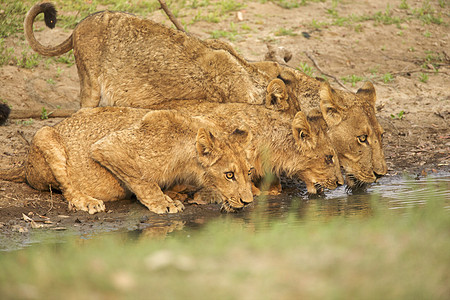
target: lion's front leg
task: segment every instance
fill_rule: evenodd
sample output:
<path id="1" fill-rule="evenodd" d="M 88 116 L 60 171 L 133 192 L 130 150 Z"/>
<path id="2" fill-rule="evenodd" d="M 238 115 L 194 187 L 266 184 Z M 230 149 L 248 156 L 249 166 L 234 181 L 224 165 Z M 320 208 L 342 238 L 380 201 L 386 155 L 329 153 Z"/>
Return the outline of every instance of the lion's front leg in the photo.
<path id="1" fill-rule="evenodd" d="M 41 154 L 48 166 L 55 180 L 58 184 L 59 188 L 63 193 L 64 198 L 69 202 L 69 209 L 75 209 L 89 212 L 91 214 L 105 210 L 105 205 L 102 201 L 86 195 L 72 186 L 72 181 L 70 177 L 70 167 L 66 150 L 60 136 L 53 127 L 44 127 L 37 132 L 33 140 L 33 145 Z"/>
<path id="2" fill-rule="evenodd" d="M 151 163 L 145 166 L 136 156 L 136 149 L 130 149 L 130 139 L 124 142 L 123 137 L 133 136 L 127 131 L 123 131 L 119 133 L 114 133 L 94 143 L 91 148 L 91 157 L 96 161 L 113 173 L 116 177 L 126 185 L 128 189 L 136 195 L 137 199 L 151 211 L 159 214 L 168 213 L 175 213 L 183 210 L 184 206 L 180 201 L 171 199 L 170 197 L 164 194 L 159 186 L 154 180 L 142 178 L 142 168 L 146 168 L 148 173 L 157 172 L 159 171 L 150 169 L 154 166 Z"/>
<path id="3" fill-rule="evenodd" d="M 164 194 L 160 188 L 156 183 L 148 182 L 126 182 L 127 186 L 134 192 L 138 200 L 149 209 L 149 210 L 158 214 L 169 213 L 176 213 L 181 211 L 184 209 L 184 205 L 178 200 L 173 200 L 168 196 Z"/>

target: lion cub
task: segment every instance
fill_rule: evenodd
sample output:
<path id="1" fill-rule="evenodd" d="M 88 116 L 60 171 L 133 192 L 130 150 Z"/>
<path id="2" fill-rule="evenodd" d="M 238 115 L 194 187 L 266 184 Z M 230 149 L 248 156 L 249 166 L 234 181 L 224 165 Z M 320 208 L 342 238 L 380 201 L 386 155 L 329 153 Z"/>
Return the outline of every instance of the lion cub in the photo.
<path id="1" fill-rule="evenodd" d="M 184 206 L 180 201 L 172 199 L 163 193 L 161 189 L 177 183 L 186 183 L 196 186 L 211 200 L 221 203 L 224 211 L 238 210 L 253 201 L 250 176 L 251 168 L 242 149 L 247 147 L 250 140 L 248 132 L 241 130 L 234 130 L 227 136 L 219 135 L 220 131 L 212 125 L 174 111 L 149 111 L 127 108 L 109 107 L 105 108 L 84 109 L 54 126 L 41 128 L 34 136 L 25 165 L 15 172 L 7 171 L 0 172 L 0 179 L 25 179 L 33 188 L 47 191 L 49 187 L 61 190 L 71 209 L 87 211 L 91 214 L 105 210 L 104 201 L 123 199 L 134 193 L 139 201 L 151 211 L 159 214 L 166 213 L 175 213 L 183 210 Z"/>
<path id="2" fill-rule="evenodd" d="M 38 42 L 33 33 L 33 22 L 37 15 L 43 12 L 46 24 L 49 28 L 54 28 L 56 21 L 56 11 L 52 3 L 45 2 L 34 5 L 27 14 L 24 23 L 24 32 L 30 47 L 39 54 L 49 56 L 58 56 L 73 49 L 80 80 L 81 107 L 111 106 L 142 107 L 171 100 L 185 99 L 190 100 L 205 100 L 211 102 L 237 102 L 255 104 L 264 104 L 267 86 L 271 80 L 277 78 L 279 65 L 274 62 L 248 63 L 227 44 L 216 40 L 202 40 L 173 29 L 128 13 L 107 11 L 97 12 L 83 19 L 64 42 L 55 46 L 45 46 Z"/>
<path id="3" fill-rule="evenodd" d="M 320 193 L 323 188 L 333 189 L 344 183 L 340 170 L 338 156 L 332 144 L 325 131 L 326 126 L 320 111 L 306 116 L 303 112 L 299 112 L 293 117 L 285 113 L 268 109 L 263 106 L 238 103 L 226 103 L 218 104 L 205 102 L 185 101 L 173 101 L 160 106 L 171 108 L 203 120 L 208 120 L 226 132 L 230 132 L 235 127 L 246 127 L 251 134 L 251 142 L 247 150 L 249 161 L 254 167 L 254 177 L 260 177 L 270 173 L 279 176 L 283 174 L 292 177 L 296 177 L 304 181 L 310 194 Z"/>
<path id="4" fill-rule="evenodd" d="M 352 190 L 376 181 L 380 177 L 388 173 L 382 143 L 383 129 L 376 117 L 376 92 L 372 83 L 366 82 L 356 93 L 352 93 L 331 88 L 329 84 L 310 77 L 294 69 L 284 67 L 280 77 L 286 83 L 285 87 L 290 101 L 297 100 L 301 110 L 307 113 L 311 111 L 320 110 L 327 125 L 327 132 L 338 154 L 341 165 L 345 171 L 348 188 Z"/>

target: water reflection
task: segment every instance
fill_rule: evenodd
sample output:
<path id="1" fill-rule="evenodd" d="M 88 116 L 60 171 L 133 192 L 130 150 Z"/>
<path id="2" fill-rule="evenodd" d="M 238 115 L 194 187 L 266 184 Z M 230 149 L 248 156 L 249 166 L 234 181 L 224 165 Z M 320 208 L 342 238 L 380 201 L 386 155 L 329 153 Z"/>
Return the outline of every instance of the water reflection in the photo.
<path id="1" fill-rule="evenodd" d="M 343 186 L 327 193 L 325 198 L 309 199 L 304 191 L 292 188 L 285 189 L 282 195 L 261 197 L 255 199 L 254 204 L 243 212 L 235 214 L 211 216 L 215 219 L 220 218 L 259 230 L 263 230 L 268 227 L 275 221 L 280 222 L 289 218 L 289 226 L 300 226 L 306 220 L 326 220 L 333 217 L 340 216 L 347 218 L 368 218 L 374 213 L 374 204 L 376 209 L 387 210 L 401 210 L 413 206 L 421 205 L 437 197 L 446 199 L 446 207 L 450 207 L 450 173 L 441 173 L 422 178 L 417 178 L 405 176 L 384 177 L 377 183 L 369 187 L 366 193 L 354 194 L 348 194 Z M 196 222 L 186 221 L 184 231 L 190 231 L 192 224 L 200 225 Z M 206 224 L 211 218 L 204 217 L 201 223 Z"/>
<path id="2" fill-rule="evenodd" d="M 58 234 L 69 236 L 85 235 L 89 237 L 105 234 L 121 235 L 126 240 L 158 239 L 180 235 L 188 236 L 194 234 L 211 221 L 223 222 L 225 232 L 227 225 L 234 224 L 255 231 L 264 231 L 275 223 L 279 226 L 301 226 L 306 222 L 316 221 L 323 222 L 338 216 L 350 219 L 355 218 L 369 218 L 374 214 L 375 210 L 393 213 L 402 213 L 408 207 L 422 205 L 437 198 L 444 199 L 446 208 L 450 210 L 450 173 L 441 173 L 422 178 L 417 178 L 405 176 L 386 177 L 368 188 L 366 193 L 358 194 L 348 194 L 343 187 L 327 192 L 325 197 L 312 199 L 306 195 L 306 189 L 298 189 L 297 185 L 288 185 L 280 196 L 266 196 L 257 197 L 253 203 L 242 212 L 229 214 L 220 213 L 219 205 L 188 205 L 183 213 L 178 214 L 158 216 L 149 212 L 138 204 L 134 204 L 127 219 L 118 224 L 107 222 L 94 222 L 89 226 L 81 226 L 78 230 L 75 228 Z M 15 235 L 18 240 L 9 239 L 3 250 L 17 249 L 26 246 L 29 241 L 40 242 L 55 239 L 55 231 L 37 231 L 29 236 Z"/>

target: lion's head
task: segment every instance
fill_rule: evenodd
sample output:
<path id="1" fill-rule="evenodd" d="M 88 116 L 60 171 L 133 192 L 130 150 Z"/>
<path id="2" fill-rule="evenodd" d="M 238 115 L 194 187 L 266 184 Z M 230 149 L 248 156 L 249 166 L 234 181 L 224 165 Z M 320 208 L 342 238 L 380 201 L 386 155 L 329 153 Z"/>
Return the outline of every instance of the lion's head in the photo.
<path id="1" fill-rule="evenodd" d="M 346 173 L 346 181 L 349 188 L 354 189 L 376 181 L 378 177 L 385 175 L 387 170 L 382 144 L 383 129 L 376 119 L 375 110 L 376 93 L 372 83 L 366 82 L 364 86 L 358 90 L 356 94 L 347 92 L 334 90 L 326 83 L 323 84 L 320 93 L 321 98 L 320 107 L 328 126 L 328 134 L 339 155 L 340 162 Z"/>
<path id="2" fill-rule="evenodd" d="M 280 86 L 284 84 L 288 95 L 288 101 L 283 93 L 272 93 L 272 103 L 281 103 L 288 102 L 287 112 L 294 112 L 300 109 L 308 112 L 319 107 L 326 123 L 326 130 L 338 154 L 340 163 L 346 174 L 346 183 L 350 189 L 362 187 L 369 183 L 375 182 L 377 178 L 388 173 L 382 146 L 382 139 L 383 129 L 376 119 L 375 112 L 376 93 L 373 85 L 369 81 L 355 93 L 332 89 L 328 83 L 310 77 L 296 70 L 284 67 L 279 76 L 282 82 L 278 81 L 273 82 Z"/>
<path id="3" fill-rule="evenodd" d="M 250 142 L 251 138 L 250 134 L 246 131 L 238 129 L 231 133 L 228 138 L 220 139 L 204 128 L 199 128 L 196 140 L 196 147 L 198 160 L 204 170 L 202 177 L 202 185 L 208 187 L 200 191 L 197 195 L 205 200 L 222 204 L 222 210 L 229 212 L 233 212 L 241 209 L 253 201 L 253 195 L 251 189 L 251 178 L 252 168 L 246 157 L 245 149 Z"/>
<path id="4" fill-rule="evenodd" d="M 321 194 L 324 188 L 333 189 L 344 183 L 340 169 L 338 156 L 330 140 L 325 132 L 326 124 L 319 111 L 313 111 L 307 116 L 302 112 L 298 112 L 295 117 L 292 124 L 292 130 L 294 138 L 301 153 L 303 158 L 300 162 L 299 166 L 299 170 L 296 175 L 306 184 L 308 193 L 313 194 Z"/>

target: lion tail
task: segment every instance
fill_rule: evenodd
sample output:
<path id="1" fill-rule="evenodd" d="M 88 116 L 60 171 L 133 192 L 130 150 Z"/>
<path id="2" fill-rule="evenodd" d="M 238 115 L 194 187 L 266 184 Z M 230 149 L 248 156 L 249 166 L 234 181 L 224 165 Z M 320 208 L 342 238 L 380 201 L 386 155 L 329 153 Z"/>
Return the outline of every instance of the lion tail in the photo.
<path id="1" fill-rule="evenodd" d="M 39 13 L 44 13 L 44 19 L 47 27 L 52 29 L 55 27 L 57 19 L 56 20 L 57 11 L 52 3 L 45 2 L 34 5 L 28 12 L 25 18 L 24 23 L 24 28 L 25 36 L 31 48 L 38 53 L 45 56 L 55 56 L 63 54 L 67 52 L 73 48 L 72 38 L 72 34 L 63 42 L 56 46 L 45 46 L 37 41 L 34 35 L 33 28 L 33 24 L 36 17 Z"/>
<path id="2" fill-rule="evenodd" d="M 26 182 L 26 172 L 25 165 L 22 164 L 22 165 L 8 169 L 0 169 L 0 180 L 10 181 L 17 182 Z"/>
<path id="3" fill-rule="evenodd" d="M 0 125 L 1 125 L 5 124 L 10 114 L 11 109 L 10 109 L 8 105 L 3 103 L 0 103 Z"/>

